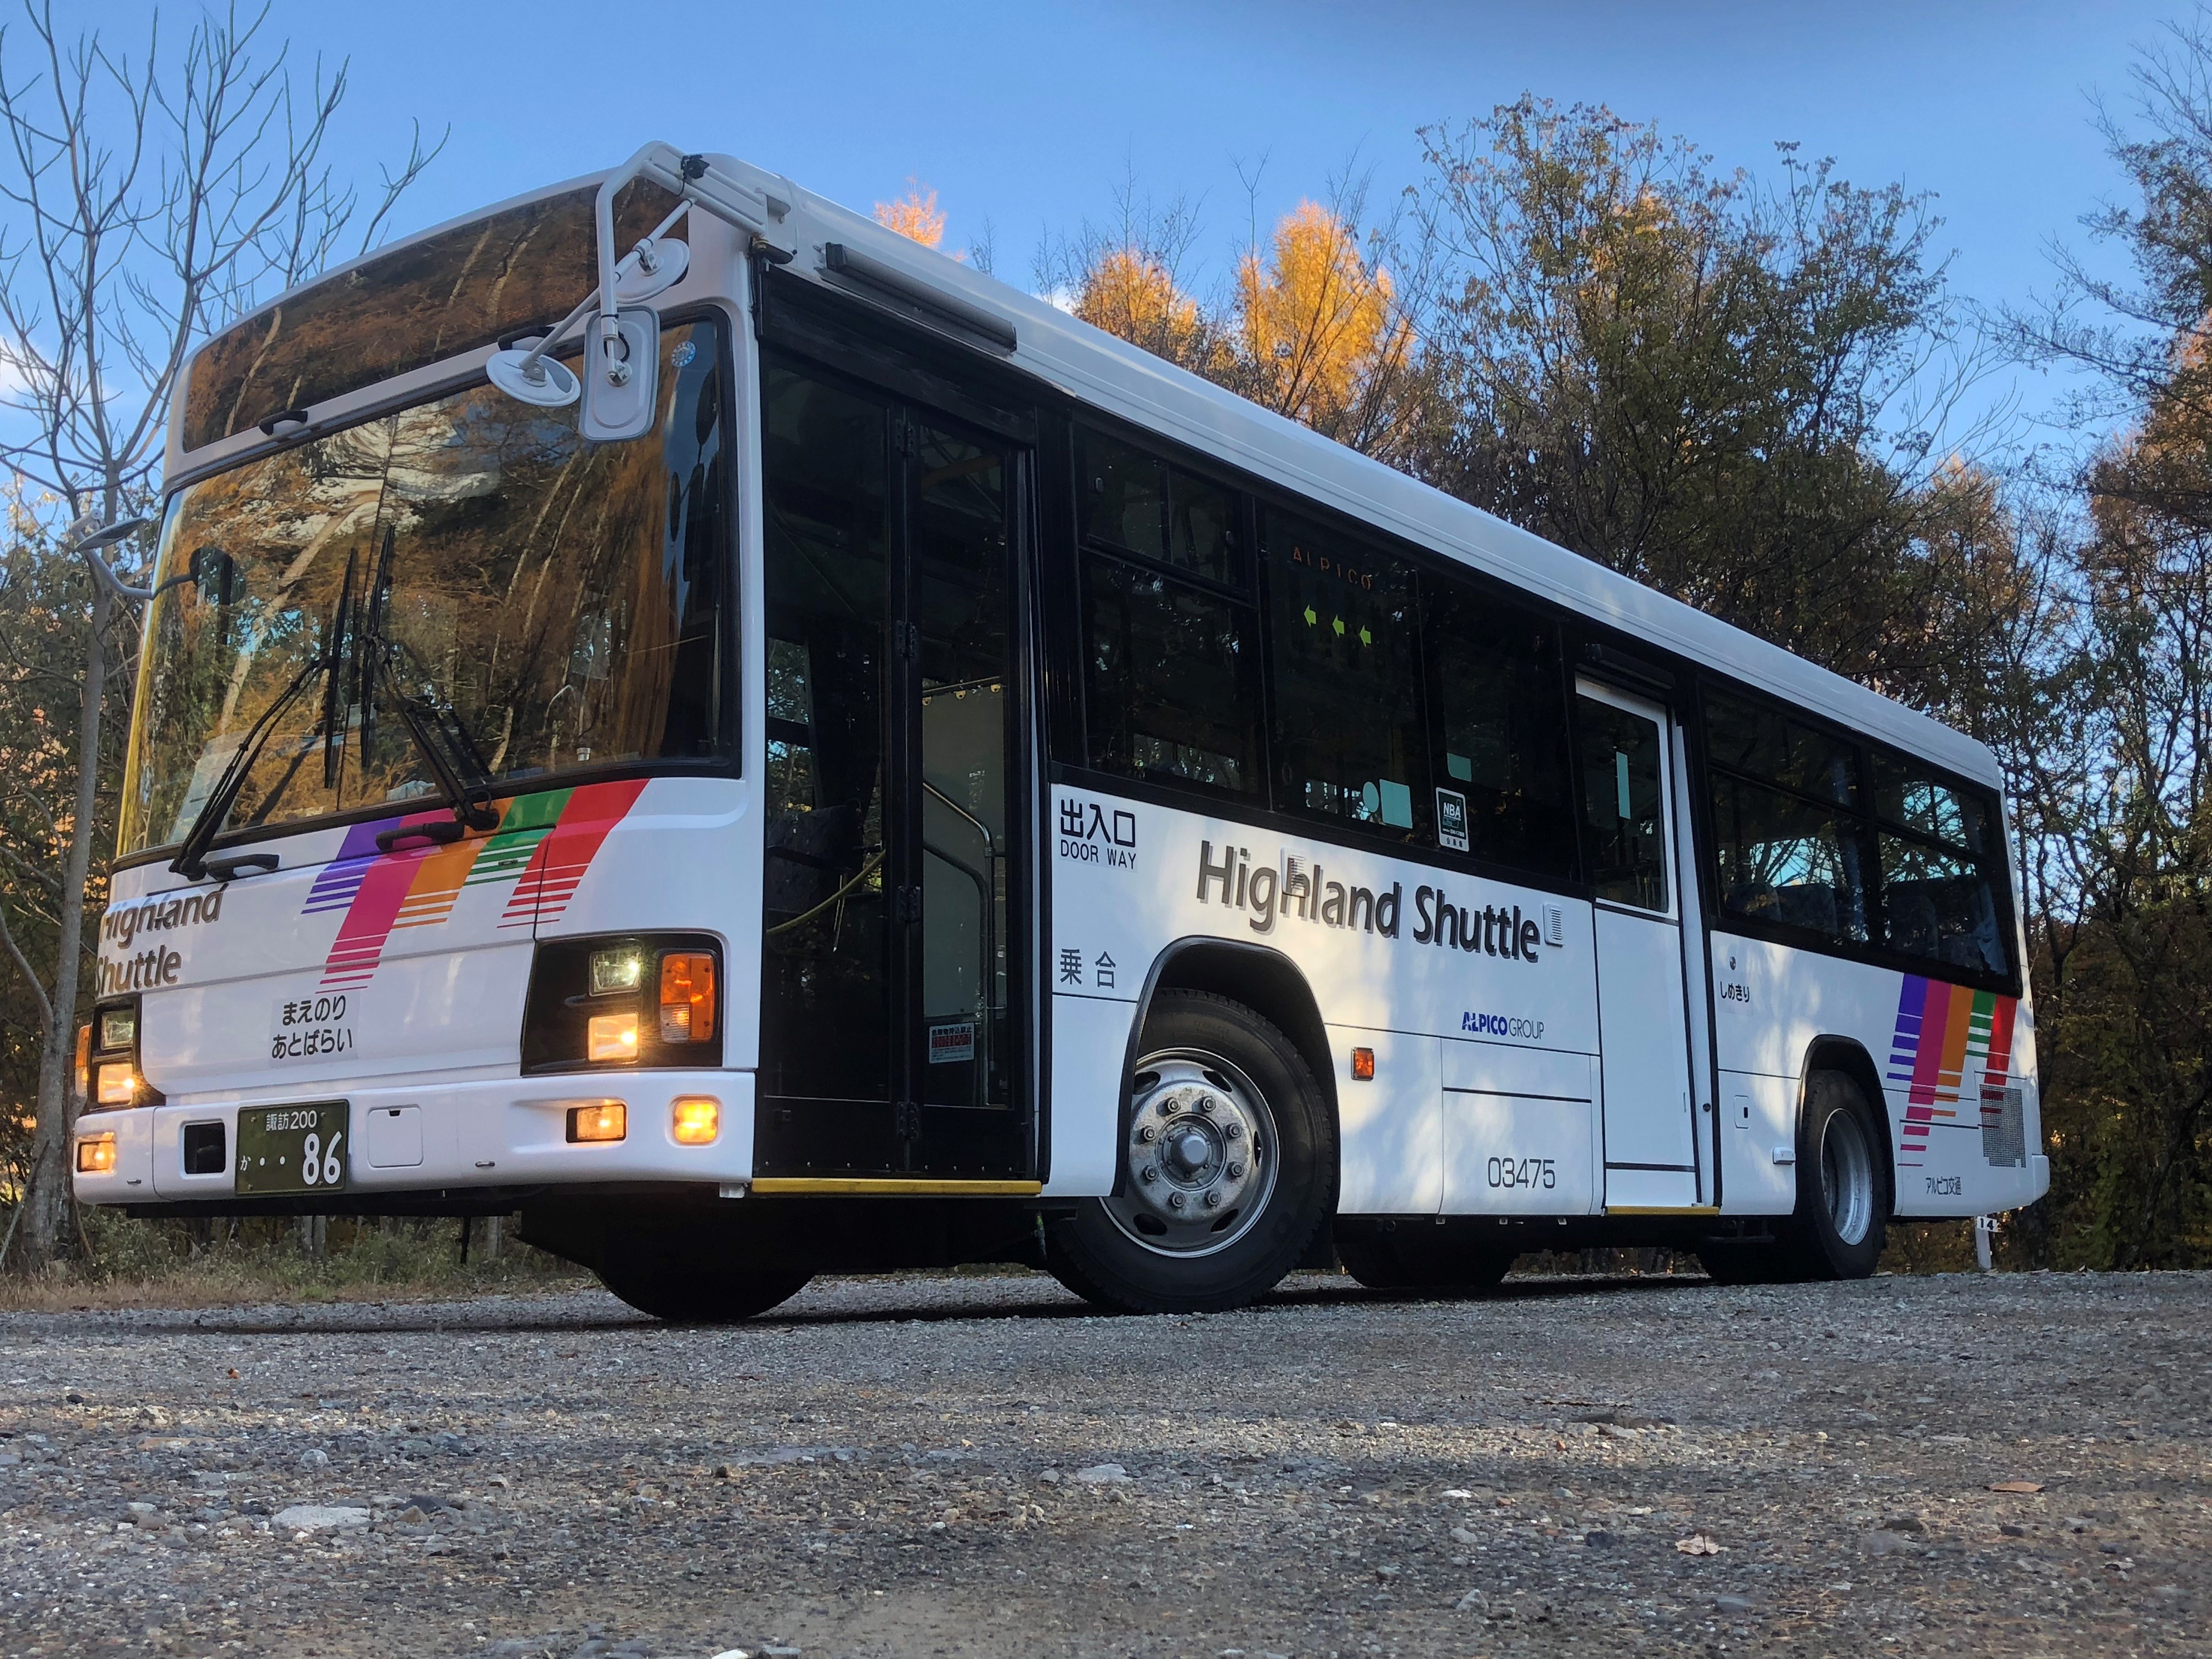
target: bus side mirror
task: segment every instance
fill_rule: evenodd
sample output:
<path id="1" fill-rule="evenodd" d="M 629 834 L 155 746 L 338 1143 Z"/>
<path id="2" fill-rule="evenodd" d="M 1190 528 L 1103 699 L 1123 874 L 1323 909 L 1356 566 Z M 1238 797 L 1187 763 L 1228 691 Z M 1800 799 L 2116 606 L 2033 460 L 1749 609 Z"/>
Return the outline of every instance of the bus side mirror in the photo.
<path id="1" fill-rule="evenodd" d="M 590 325 L 585 362 L 581 365 L 583 386 L 580 434 L 589 441 L 622 441 L 642 436 L 653 428 L 658 409 L 657 377 L 659 356 L 659 325 L 657 313 L 647 307 L 623 307 L 617 311 L 612 332 L 604 332 L 598 319 Z"/>

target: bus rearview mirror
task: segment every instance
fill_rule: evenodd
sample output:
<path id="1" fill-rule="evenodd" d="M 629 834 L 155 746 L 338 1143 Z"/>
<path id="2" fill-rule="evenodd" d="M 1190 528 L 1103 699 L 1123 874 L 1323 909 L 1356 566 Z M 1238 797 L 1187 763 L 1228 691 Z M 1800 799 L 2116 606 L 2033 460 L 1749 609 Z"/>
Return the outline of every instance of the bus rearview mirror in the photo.
<path id="1" fill-rule="evenodd" d="M 605 334 L 595 322 L 582 367 L 583 392 L 580 425 L 580 434 L 590 441 L 619 441 L 639 438 L 652 428 L 656 413 L 659 325 L 657 313 L 647 307 L 623 307 L 617 313 L 614 331 Z"/>

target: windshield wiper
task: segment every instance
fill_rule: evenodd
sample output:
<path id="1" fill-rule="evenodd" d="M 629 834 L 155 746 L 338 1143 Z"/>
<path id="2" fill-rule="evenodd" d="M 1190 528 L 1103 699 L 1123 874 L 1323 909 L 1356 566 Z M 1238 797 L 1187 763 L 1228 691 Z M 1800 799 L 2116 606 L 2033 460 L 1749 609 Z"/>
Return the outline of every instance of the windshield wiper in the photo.
<path id="1" fill-rule="evenodd" d="M 409 692 L 400 680 L 396 660 L 402 647 L 379 630 L 362 638 L 364 678 L 372 681 L 380 677 L 391 695 L 404 726 L 453 816 L 452 823 L 397 826 L 377 835 L 378 846 L 386 851 L 400 839 L 459 840 L 466 828 L 488 831 L 500 823 L 500 815 L 490 801 L 491 777 L 476 747 L 447 705 L 428 695 Z"/>
<path id="2" fill-rule="evenodd" d="M 333 632 L 329 647 L 307 663 L 249 729 L 191 823 L 170 869 L 191 881 L 201 879 L 208 873 L 206 854 L 214 838 L 226 821 L 251 769 L 282 715 L 318 675 L 337 673 L 343 637 Z"/>

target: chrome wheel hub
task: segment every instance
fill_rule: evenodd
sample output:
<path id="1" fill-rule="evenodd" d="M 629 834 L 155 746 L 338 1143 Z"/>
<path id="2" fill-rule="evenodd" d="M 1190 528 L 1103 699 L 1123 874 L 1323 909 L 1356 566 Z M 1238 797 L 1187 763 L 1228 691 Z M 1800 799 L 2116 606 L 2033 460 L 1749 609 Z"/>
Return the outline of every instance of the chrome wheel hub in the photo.
<path id="1" fill-rule="evenodd" d="M 1122 1191 L 1104 1201 L 1108 1212 L 1128 1237 L 1148 1249 L 1177 1256 L 1209 1254 L 1231 1244 L 1256 1222 L 1273 1188 L 1275 1163 L 1273 1121 L 1264 1099 L 1244 1075 L 1216 1055 L 1178 1051 L 1147 1056 L 1137 1067 L 1128 1133 L 1123 1146 Z"/>
<path id="2" fill-rule="evenodd" d="M 1866 1238 L 1873 1221 L 1875 1186 L 1872 1151 L 1860 1120 L 1849 1111 L 1838 1111 L 1828 1116 L 1822 1135 L 1820 1172 L 1823 1194 L 1836 1234 L 1845 1244 L 1856 1245 Z"/>

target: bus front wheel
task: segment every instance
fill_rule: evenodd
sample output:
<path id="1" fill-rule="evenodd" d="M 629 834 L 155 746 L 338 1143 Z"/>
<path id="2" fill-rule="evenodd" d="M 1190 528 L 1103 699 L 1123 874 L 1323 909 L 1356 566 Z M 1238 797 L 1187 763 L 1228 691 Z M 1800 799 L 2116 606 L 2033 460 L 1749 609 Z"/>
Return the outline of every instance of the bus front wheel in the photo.
<path id="1" fill-rule="evenodd" d="M 1276 1025 L 1243 1004 L 1209 993 L 1170 989 L 1156 995 L 1143 1033 L 1143 1053 L 1132 1078 L 1115 1193 L 1085 1200 L 1046 1228 L 1046 1264 L 1057 1279 L 1088 1301 L 1121 1311 L 1149 1313 L 1216 1311 L 1247 1304 L 1267 1292 L 1296 1265 L 1334 1206 L 1338 1158 L 1333 1125 L 1322 1093 L 1303 1055 Z"/>

